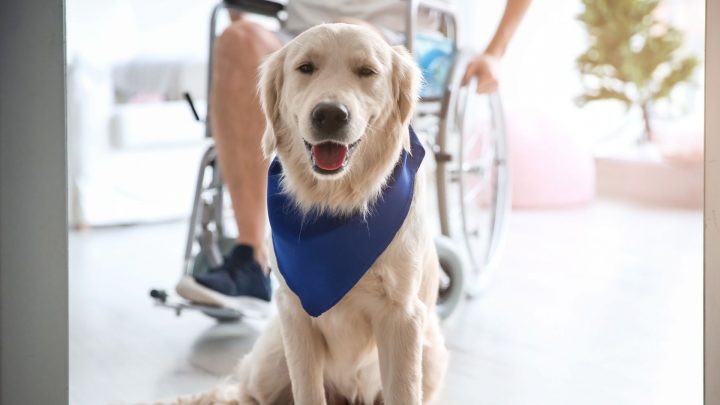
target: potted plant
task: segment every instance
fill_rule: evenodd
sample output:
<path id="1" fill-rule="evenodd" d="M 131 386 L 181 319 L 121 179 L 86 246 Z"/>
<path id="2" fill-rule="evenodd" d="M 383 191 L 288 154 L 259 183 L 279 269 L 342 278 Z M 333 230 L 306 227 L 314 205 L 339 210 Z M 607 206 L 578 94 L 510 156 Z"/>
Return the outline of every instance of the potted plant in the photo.
<path id="1" fill-rule="evenodd" d="M 580 106 L 599 100 L 616 100 L 624 103 L 628 110 L 637 109 L 641 110 L 644 127 L 641 142 L 653 142 L 653 107 L 658 101 L 669 98 L 676 87 L 689 82 L 699 63 L 694 55 L 682 55 L 680 49 L 683 43 L 683 35 L 678 29 L 658 18 L 656 11 L 661 0 L 582 0 L 584 8 L 578 18 L 587 31 L 590 47 L 575 60 L 582 77 L 584 92 L 576 100 Z"/>

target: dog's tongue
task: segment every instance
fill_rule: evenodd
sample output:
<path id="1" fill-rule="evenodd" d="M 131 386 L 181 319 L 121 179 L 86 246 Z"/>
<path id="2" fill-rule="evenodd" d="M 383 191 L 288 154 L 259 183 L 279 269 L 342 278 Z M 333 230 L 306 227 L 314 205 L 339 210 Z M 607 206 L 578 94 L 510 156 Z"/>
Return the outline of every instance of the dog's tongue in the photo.
<path id="1" fill-rule="evenodd" d="M 315 164 L 322 169 L 330 171 L 340 168 L 344 162 L 348 151 L 347 146 L 332 142 L 325 142 L 312 146 L 312 153 L 315 160 Z"/>

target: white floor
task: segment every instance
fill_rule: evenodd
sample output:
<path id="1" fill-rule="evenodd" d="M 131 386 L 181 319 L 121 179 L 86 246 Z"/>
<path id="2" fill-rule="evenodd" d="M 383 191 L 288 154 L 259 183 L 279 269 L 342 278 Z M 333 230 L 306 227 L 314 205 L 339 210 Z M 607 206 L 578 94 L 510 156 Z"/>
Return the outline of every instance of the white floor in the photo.
<path id="1" fill-rule="evenodd" d="M 452 353 L 450 369 L 439 404 L 510 404 L 527 405 L 554 404 L 612 405 L 627 404 L 702 404 L 702 214 L 698 211 L 660 210 L 601 200 L 591 206 L 575 210 L 514 212 L 510 221 L 507 243 L 500 269 L 483 296 L 466 303 L 445 326 L 447 341 Z M 230 371 L 237 358 L 248 348 L 262 325 L 219 324 L 201 314 L 187 313 L 178 319 L 170 311 L 153 307 L 147 291 L 154 286 L 170 289 L 179 277 L 186 223 L 170 223 L 160 225 L 101 229 L 71 234 L 70 289 L 70 358 L 71 364 L 70 403 L 76 405 L 130 403 L 171 397 L 208 388 Z"/>

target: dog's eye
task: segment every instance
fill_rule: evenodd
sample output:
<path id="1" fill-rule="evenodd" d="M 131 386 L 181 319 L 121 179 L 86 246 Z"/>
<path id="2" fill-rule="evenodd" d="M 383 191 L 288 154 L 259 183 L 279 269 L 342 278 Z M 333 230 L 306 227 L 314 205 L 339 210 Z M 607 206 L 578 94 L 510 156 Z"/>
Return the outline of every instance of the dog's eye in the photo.
<path id="1" fill-rule="evenodd" d="M 311 63 L 304 63 L 297 67 L 297 70 L 304 74 L 311 74 L 316 70 L 315 66 Z"/>
<path id="2" fill-rule="evenodd" d="M 367 77 L 372 76 L 376 74 L 376 71 L 369 67 L 365 66 L 363 67 L 361 67 L 357 72 L 358 75 L 362 77 Z"/>

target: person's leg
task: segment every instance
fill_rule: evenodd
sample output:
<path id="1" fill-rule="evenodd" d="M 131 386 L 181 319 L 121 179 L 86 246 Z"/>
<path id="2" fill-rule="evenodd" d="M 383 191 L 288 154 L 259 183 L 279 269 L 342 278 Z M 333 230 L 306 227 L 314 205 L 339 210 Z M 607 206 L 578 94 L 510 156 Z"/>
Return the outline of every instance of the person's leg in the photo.
<path id="1" fill-rule="evenodd" d="M 261 140 L 265 123 L 257 95 L 257 69 L 268 54 L 280 48 L 280 42 L 274 34 L 251 22 L 240 20 L 235 22 L 218 37 L 215 47 L 210 118 L 212 133 L 216 144 L 221 170 L 231 198 L 239 233 L 238 242 L 253 247 L 256 260 L 265 268 L 267 264 L 267 255 L 265 246 L 266 230 L 266 208 L 267 164 L 261 153 Z"/>
<path id="2" fill-rule="evenodd" d="M 221 266 L 204 273 L 183 277 L 176 287 L 177 293 L 193 302 L 221 306 L 235 306 L 228 297 L 253 297 L 269 302 L 271 295 L 270 279 L 267 270 L 267 254 L 265 244 L 266 211 L 267 163 L 262 156 L 261 143 L 265 122 L 257 96 L 257 70 L 267 55 L 280 48 L 281 44 L 275 35 L 253 23 L 240 20 L 235 22 L 219 36 L 215 44 L 210 109 L 210 122 L 223 178 L 229 192 L 239 233 L 237 244 L 225 259 Z"/>

